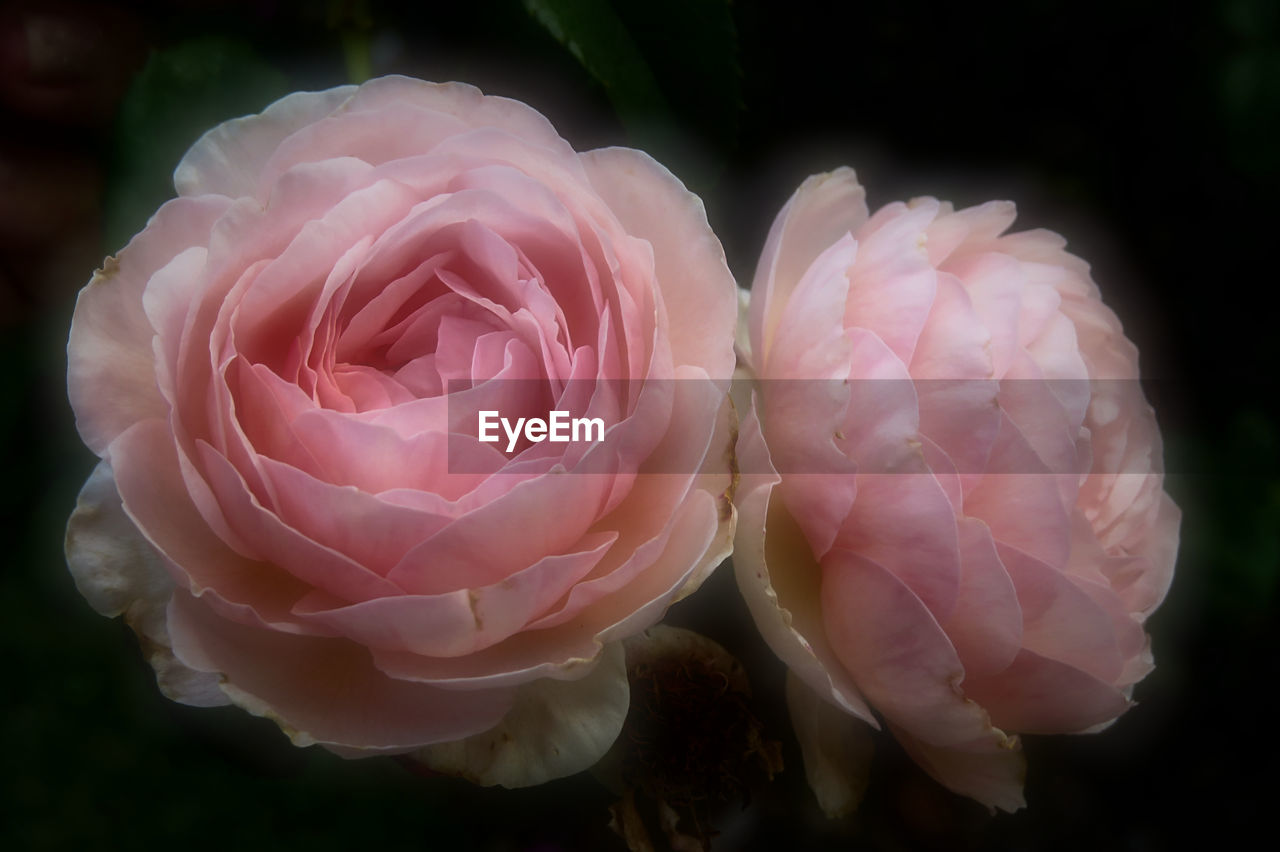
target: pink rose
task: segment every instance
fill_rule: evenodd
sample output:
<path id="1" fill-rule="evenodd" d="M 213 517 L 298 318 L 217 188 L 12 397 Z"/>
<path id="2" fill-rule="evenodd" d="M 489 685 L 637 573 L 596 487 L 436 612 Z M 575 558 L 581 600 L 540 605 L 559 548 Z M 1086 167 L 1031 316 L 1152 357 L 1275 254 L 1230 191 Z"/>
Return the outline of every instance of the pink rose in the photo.
<path id="1" fill-rule="evenodd" d="M 1015 735 L 1090 731 L 1113 720 L 1130 706 L 1131 687 L 1153 668 L 1142 621 L 1161 601 L 1172 578 L 1180 512 L 1163 490 L 1160 435 L 1138 383 L 1137 353 L 1090 278 L 1087 265 L 1064 250 L 1064 240 L 1046 230 L 1004 234 L 1015 219 L 1013 204 L 994 202 L 959 211 L 930 198 L 889 205 L 870 217 L 853 171 L 842 169 L 807 179 L 779 214 L 769 235 L 751 292 L 744 355 L 755 381 L 754 410 L 744 421 L 737 451 L 743 474 L 735 561 L 738 580 L 760 630 L 795 678 L 788 691 L 810 778 L 825 808 L 835 812 L 853 805 L 859 783 L 830 761 L 835 747 L 866 756 L 853 731 L 832 739 L 813 720 L 835 715 L 829 704 L 877 728 L 877 714 L 922 768 L 953 790 L 1009 811 L 1022 806 L 1023 759 Z"/>
<path id="2" fill-rule="evenodd" d="M 177 193 L 115 259 L 110 257 L 79 296 L 69 342 L 69 393 L 83 439 L 101 458 L 69 523 L 66 553 L 79 588 L 101 614 L 124 614 L 143 642 L 166 696 L 194 705 L 233 704 L 276 720 L 299 746 L 318 742 L 346 755 L 413 752 L 436 768 L 514 787 L 568 774 L 593 763 L 618 733 L 629 701 L 619 641 L 655 624 L 672 601 L 692 591 L 729 551 L 733 525 L 726 388 L 734 363 L 735 287 L 700 201 L 648 155 L 621 147 L 576 154 L 536 110 L 465 86 L 390 77 L 322 92 L 291 94 L 260 114 L 221 124 L 196 142 L 175 171 Z M 603 440 L 486 442 L 478 434 L 478 412 L 492 410 L 513 420 L 558 409 L 603 421 Z"/>

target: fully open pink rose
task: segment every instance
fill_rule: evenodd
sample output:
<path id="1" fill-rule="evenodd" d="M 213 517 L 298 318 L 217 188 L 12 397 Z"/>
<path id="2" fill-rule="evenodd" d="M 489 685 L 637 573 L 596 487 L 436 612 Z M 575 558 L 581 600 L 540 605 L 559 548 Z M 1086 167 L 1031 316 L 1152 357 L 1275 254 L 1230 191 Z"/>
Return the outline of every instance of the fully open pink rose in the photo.
<path id="1" fill-rule="evenodd" d="M 1086 264 L 1065 251 L 1063 239 L 1044 231 L 1004 234 L 1016 217 L 1012 204 L 995 202 L 959 211 L 930 198 L 889 205 L 870 217 L 853 171 L 843 169 L 807 179 L 780 213 L 770 232 L 750 296 L 744 355 L 755 382 L 753 411 L 744 421 L 740 443 L 740 521 L 735 559 L 739 584 L 765 637 L 804 688 L 789 689 L 811 779 L 830 811 L 848 807 L 858 785 L 840 782 L 806 713 L 824 712 L 817 697 L 876 727 L 878 714 L 919 764 L 948 788 L 1009 811 L 1022 805 L 1023 762 L 1015 733 L 1087 732 L 1113 720 L 1130 706 L 1131 687 L 1153 668 L 1142 621 L 1162 600 L 1172 577 L 1180 512 L 1163 491 L 1160 434 L 1137 381 L 1137 353 L 1091 279 Z"/>
<path id="2" fill-rule="evenodd" d="M 298 744 L 319 742 L 345 754 L 415 751 L 431 765 L 491 783 L 528 784 L 582 769 L 607 749 L 627 710 L 627 688 L 618 641 L 652 625 L 726 556 L 733 534 L 726 386 L 734 363 L 735 287 L 699 199 L 646 154 L 618 147 L 578 154 L 530 107 L 464 86 L 389 77 L 353 87 L 290 95 L 258 115 L 224 123 L 198 141 L 175 170 L 177 194 L 90 282 L 77 303 L 69 344 L 69 391 L 82 438 L 102 458 L 68 527 L 68 558 L 81 592 L 104 614 L 124 613 L 141 637 L 167 696 L 192 704 L 232 703 L 277 720 Z M 506 445 L 478 440 L 478 412 L 545 417 L 553 408 L 604 421 L 604 440 Z"/>

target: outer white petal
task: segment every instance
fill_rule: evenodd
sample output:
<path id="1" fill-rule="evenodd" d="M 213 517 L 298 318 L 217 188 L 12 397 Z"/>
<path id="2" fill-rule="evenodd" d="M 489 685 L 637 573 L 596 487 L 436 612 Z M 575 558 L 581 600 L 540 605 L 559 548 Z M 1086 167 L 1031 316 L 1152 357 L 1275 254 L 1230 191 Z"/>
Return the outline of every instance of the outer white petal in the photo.
<path id="1" fill-rule="evenodd" d="M 805 539 L 774 489 L 780 478 L 768 457 L 755 408 L 749 409 L 742 423 L 737 450 L 742 473 L 736 498 L 741 520 L 736 533 L 733 564 L 739 589 L 762 636 L 783 662 L 806 684 L 836 706 L 875 727 L 879 727 L 865 699 L 828 644 L 822 621 L 819 596 L 820 570 Z M 781 601 L 780 587 L 787 598 L 787 605 Z"/>
<path id="2" fill-rule="evenodd" d="M 1026 770 L 1026 760 L 1017 737 L 1006 738 L 1003 742 L 995 742 L 989 737 L 980 737 L 967 744 L 958 744 L 952 747 L 941 747 L 922 742 L 903 730 L 890 726 L 894 736 L 916 763 L 948 789 L 981 802 L 993 811 L 997 809 L 1012 813 L 1027 806 L 1023 792 Z"/>
<path id="3" fill-rule="evenodd" d="M 868 787 L 870 765 L 874 749 L 872 730 L 866 723 L 842 711 L 817 694 L 789 670 L 786 682 L 786 696 L 792 722 L 802 753 L 806 777 L 824 813 L 833 818 L 843 816 L 856 810 Z"/>
<path id="4" fill-rule="evenodd" d="M 215 197 L 173 199 L 160 208 L 140 233 L 113 257 L 107 258 L 78 296 L 68 341 L 68 393 L 82 440 L 100 456 L 113 439 L 140 420 L 168 417 L 168 407 L 157 385 L 153 339 L 156 333 L 144 311 L 143 296 L 154 274 L 190 247 L 207 245 L 214 222 L 231 206 L 227 199 Z"/>
<path id="5" fill-rule="evenodd" d="M 428 746 L 415 752 L 414 756 L 435 771 L 461 776 L 481 785 L 514 788 L 536 785 L 588 769 L 606 753 L 621 731 L 631 700 L 622 643 L 606 645 L 595 667 L 583 678 L 571 681 L 543 679 L 521 686 L 511 709 L 497 727 L 459 741 Z"/>
<path id="6" fill-rule="evenodd" d="M 174 184 L 180 196 L 215 194 L 235 198 L 255 195 L 261 169 L 283 140 L 299 129 L 326 116 L 346 101 L 357 89 L 349 85 L 318 92 L 296 92 L 276 101 L 261 113 L 227 121 L 206 132 L 186 153 L 174 171 Z"/>
<path id="7" fill-rule="evenodd" d="M 67 526 L 65 549 L 68 565 L 79 591 L 96 611 L 107 617 L 122 615 L 136 633 L 155 672 L 161 692 L 172 700 L 196 706 L 217 706 L 231 703 L 220 689 L 217 674 L 195 671 L 175 660 L 166 621 L 166 607 L 175 587 L 157 552 L 146 541 L 124 511 L 109 462 L 101 461 L 84 484 Z"/>

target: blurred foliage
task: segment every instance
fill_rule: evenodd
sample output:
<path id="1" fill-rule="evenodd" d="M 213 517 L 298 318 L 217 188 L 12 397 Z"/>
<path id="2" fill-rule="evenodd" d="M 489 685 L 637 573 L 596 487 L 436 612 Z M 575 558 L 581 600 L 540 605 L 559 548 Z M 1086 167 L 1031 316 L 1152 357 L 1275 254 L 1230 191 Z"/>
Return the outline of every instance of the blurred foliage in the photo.
<path id="1" fill-rule="evenodd" d="M 374 76 L 373 72 L 371 35 L 374 21 L 368 0 L 329 0 L 326 17 L 326 23 L 329 29 L 339 31 L 348 81 L 357 85 Z"/>
<path id="2" fill-rule="evenodd" d="M 522 0 L 529 13 L 578 60 L 584 69 L 602 86 L 627 131 L 630 144 L 648 151 L 683 177 L 696 192 L 708 190 L 722 170 L 726 154 L 736 148 L 743 100 L 736 31 L 728 0 Z"/>
<path id="3" fill-rule="evenodd" d="M 1280 5 L 1271 0 L 1230 0 L 1220 5 L 1221 26 L 1223 34 L 1222 53 L 1217 74 L 1220 108 L 1230 154 L 1238 167 L 1257 178 L 1280 179 L 1280 150 L 1276 147 L 1280 134 Z"/>
<path id="4" fill-rule="evenodd" d="M 1264 626 L 1275 610 L 1280 582 L 1280 430 L 1273 419 L 1259 411 L 1244 411 L 1232 417 L 1220 441 L 1202 436 L 1170 437 L 1167 448 L 1170 488 L 1185 513 L 1175 592 L 1181 583 L 1194 583 L 1208 599 L 1204 603 L 1207 615 L 1219 624 L 1239 628 Z"/>
<path id="5" fill-rule="evenodd" d="M 650 60 L 654 76 L 682 125 L 693 128 L 724 154 L 736 147 L 744 101 L 736 30 L 728 0 L 614 0 L 614 7 L 636 43 Z"/>
<path id="6" fill-rule="evenodd" d="M 623 121 L 634 132 L 642 132 L 647 122 L 670 120 L 669 108 L 648 63 L 622 21 L 609 4 L 590 0 L 524 0 L 525 7 L 583 66 L 605 89 Z"/>
<path id="7" fill-rule="evenodd" d="M 247 41 L 218 36 L 194 38 L 154 52 L 125 95 L 115 126 L 105 203 L 104 241 L 107 253 L 118 250 L 143 227 L 152 213 L 166 200 L 174 196 L 171 174 L 185 152 L 206 130 L 227 119 L 257 112 L 291 90 L 287 77 L 261 58 Z"/>

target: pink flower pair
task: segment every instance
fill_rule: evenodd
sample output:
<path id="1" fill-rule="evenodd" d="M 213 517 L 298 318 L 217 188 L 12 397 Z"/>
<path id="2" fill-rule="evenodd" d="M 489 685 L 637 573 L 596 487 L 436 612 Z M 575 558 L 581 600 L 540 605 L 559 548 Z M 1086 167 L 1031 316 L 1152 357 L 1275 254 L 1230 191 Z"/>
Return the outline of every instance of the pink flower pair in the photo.
<path id="1" fill-rule="evenodd" d="M 298 745 L 319 743 L 342 754 L 412 753 L 431 767 L 510 787 L 537 783 L 591 766 L 617 737 L 630 702 L 621 642 L 659 621 L 670 603 L 694 591 L 735 545 L 739 583 L 764 636 L 792 669 L 798 729 L 820 700 L 876 726 L 875 709 L 928 772 L 953 789 L 1006 809 L 1020 805 L 1021 765 L 1014 734 L 1087 730 L 1117 717 L 1151 663 L 1141 622 L 1165 594 L 1177 545 L 1177 510 L 1161 490 L 1159 434 L 1136 382 L 1136 354 L 1079 262 L 1050 234 L 1001 235 L 1014 218 L 1006 204 L 953 212 L 931 199 L 868 215 L 852 171 L 810 178 L 778 217 L 757 273 L 740 365 L 751 377 L 735 455 L 730 399 L 739 294 L 698 198 L 646 154 L 618 147 L 578 154 L 530 107 L 464 86 L 385 77 L 360 86 L 296 95 L 206 133 L 174 172 L 178 195 L 80 293 L 69 342 L 69 390 L 82 438 L 101 458 L 68 525 L 67 557 L 80 590 L 100 613 L 125 616 L 141 637 L 165 695 L 198 706 L 231 703 L 278 721 Z M 510 452 L 475 431 L 487 415 L 545 419 L 552 410 L 603 422 L 600 440 L 560 442 L 530 431 Z"/>

